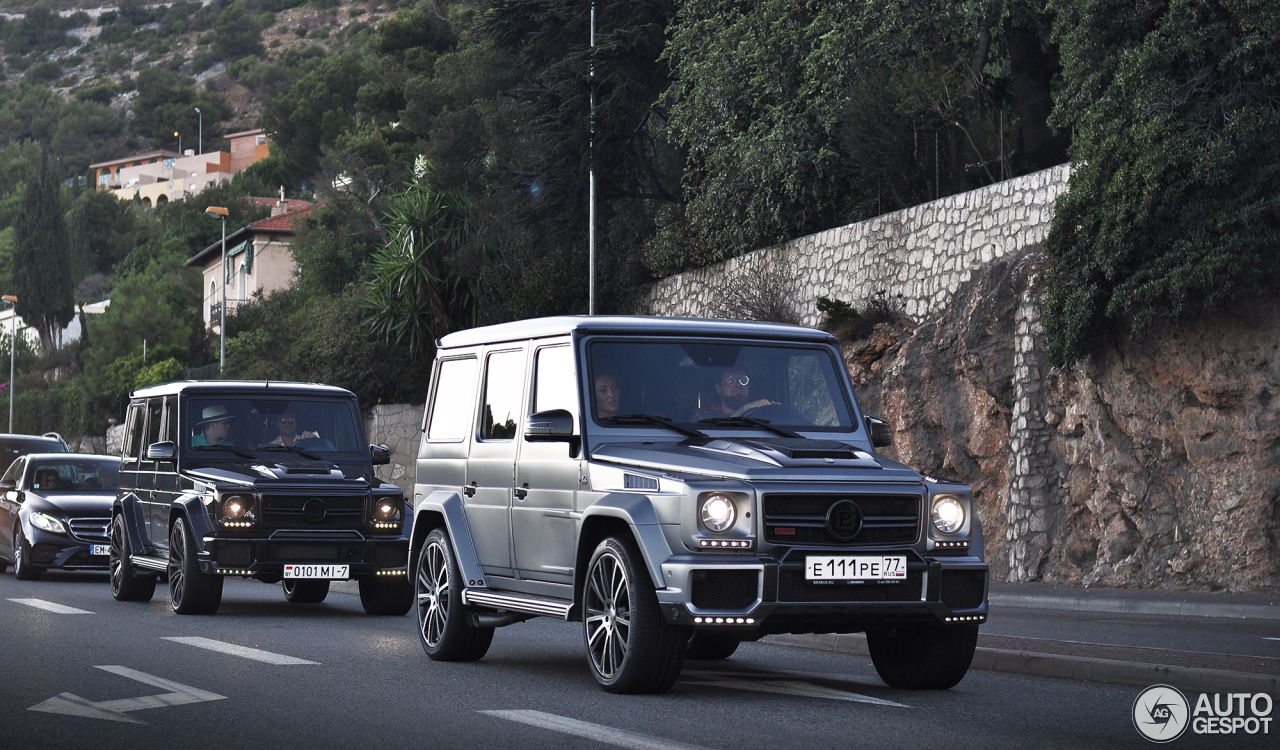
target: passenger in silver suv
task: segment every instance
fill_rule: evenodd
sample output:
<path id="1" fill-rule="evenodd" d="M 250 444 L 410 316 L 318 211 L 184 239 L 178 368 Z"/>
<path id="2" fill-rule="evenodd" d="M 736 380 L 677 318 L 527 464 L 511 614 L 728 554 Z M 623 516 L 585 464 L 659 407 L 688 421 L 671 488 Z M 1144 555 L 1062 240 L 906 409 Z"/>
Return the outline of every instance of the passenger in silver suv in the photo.
<path id="1" fill-rule="evenodd" d="M 419 638 L 429 658 L 450 661 L 477 660 L 485 654 L 497 628 L 544 615 L 582 623 L 589 668 L 604 690 L 623 693 L 662 692 L 676 681 L 684 659 L 726 659 L 740 643 L 779 633 L 864 633 L 879 676 L 892 687 L 946 689 L 962 680 L 974 653 L 979 625 L 987 616 L 987 574 L 981 532 L 968 485 L 922 475 L 876 452 L 892 440 L 886 425 L 861 414 L 834 337 L 815 329 L 773 324 L 625 317 L 540 318 L 446 335 L 438 347 L 419 458 L 410 557 L 415 582 Z"/>

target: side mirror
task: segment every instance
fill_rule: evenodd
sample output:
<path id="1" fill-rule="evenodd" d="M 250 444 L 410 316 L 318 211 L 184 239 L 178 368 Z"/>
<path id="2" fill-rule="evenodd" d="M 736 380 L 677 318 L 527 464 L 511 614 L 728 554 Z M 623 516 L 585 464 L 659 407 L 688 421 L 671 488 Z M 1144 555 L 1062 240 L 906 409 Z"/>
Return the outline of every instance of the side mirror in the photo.
<path id="1" fill-rule="evenodd" d="M 12 480 L 0 480 L 0 491 L 5 491 L 12 490 L 16 489 L 16 481 Z"/>
<path id="2" fill-rule="evenodd" d="M 370 445 L 371 463 L 374 465 L 387 465 L 391 463 L 391 455 L 389 447 L 385 445 Z"/>
<path id="3" fill-rule="evenodd" d="M 570 442 L 574 439 L 573 430 L 573 417 L 568 411 L 560 409 L 535 413 L 530 417 L 525 430 L 525 440 L 531 442 Z"/>
<path id="4" fill-rule="evenodd" d="M 176 448 L 175 443 L 168 441 L 154 443 L 148 446 L 146 454 L 146 460 L 151 461 L 168 461 L 173 460 L 176 454 Z"/>
<path id="5" fill-rule="evenodd" d="M 873 447 L 887 447 L 893 445 L 893 434 L 892 430 L 887 423 L 879 419 L 871 417 L 865 417 L 866 423 Z"/>

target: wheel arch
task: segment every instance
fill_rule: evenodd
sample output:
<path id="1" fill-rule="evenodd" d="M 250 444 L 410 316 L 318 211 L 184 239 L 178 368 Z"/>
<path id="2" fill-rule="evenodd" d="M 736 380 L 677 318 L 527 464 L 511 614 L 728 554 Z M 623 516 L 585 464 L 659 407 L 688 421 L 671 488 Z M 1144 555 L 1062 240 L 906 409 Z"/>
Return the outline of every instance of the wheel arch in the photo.
<path id="1" fill-rule="evenodd" d="M 129 494 L 116 500 L 113 504 L 113 520 L 118 515 L 123 516 L 125 533 L 128 537 L 130 549 L 137 553 L 147 550 L 149 546 L 147 536 L 144 531 L 146 528 L 140 500 L 133 494 Z"/>
<path id="2" fill-rule="evenodd" d="M 579 537 L 575 560 L 574 609 L 580 609 L 587 565 L 597 546 L 607 537 L 617 535 L 629 535 L 639 548 L 654 587 L 659 590 L 666 587 L 661 565 L 672 554 L 658 520 L 658 516 L 649 498 L 639 494 L 612 493 L 597 501 L 585 512 Z"/>
<path id="3" fill-rule="evenodd" d="M 416 575 L 416 560 L 421 547 L 431 530 L 443 527 L 450 538 L 455 558 L 464 581 L 483 580 L 484 574 L 477 558 L 459 492 L 437 490 L 418 503 L 414 515 L 410 547 L 409 574 Z"/>
<path id="4" fill-rule="evenodd" d="M 216 529 L 213 525 L 210 515 L 199 496 L 195 495 L 179 496 L 171 503 L 168 523 L 169 533 L 172 534 L 173 526 L 179 518 L 185 519 L 190 529 L 195 542 L 197 555 L 204 552 L 204 545 L 203 538 L 216 533 Z"/>

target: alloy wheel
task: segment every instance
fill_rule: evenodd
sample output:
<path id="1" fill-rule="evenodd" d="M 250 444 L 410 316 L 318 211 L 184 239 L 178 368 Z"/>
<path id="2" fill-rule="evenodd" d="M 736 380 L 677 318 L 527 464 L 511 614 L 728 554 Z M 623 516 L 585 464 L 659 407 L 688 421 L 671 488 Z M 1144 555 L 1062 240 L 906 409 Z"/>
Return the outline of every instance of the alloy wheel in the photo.
<path id="1" fill-rule="evenodd" d="M 417 598 L 421 633 L 425 643 L 431 648 L 435 648 L 443 637 L 448 615 L 450 588 L 448 559 L 444 550 L 438 542 L 433 541 L 427 545 L 425 565 L 420 564 L 417 579 Z"/>
<path id="2" fill-rule="evenodd" d="M 612 679 L 626 662 L 631 624 L 630 588 L 625 568 L 618 557 L 610 552 L 598 557 L 588 575 L 585 596 L 586 630 L 589 653 L 595 668 L 601 677 Z"/>
<path id="3" fill-rule="evenodd" d="M 176 603 L 182 602 L 186 583 L 184 572 L 184 566 L 185 550 L 182 537 L 176 533 L 171 536 L 170 543 L 168 569 L 171 602 Z M 179 527 L 175 526 L 175 530 Z"/>
<path id="4" fill-rule="evenodd" d="M 114 593 L 119 593 L 122 585 L 123 577 L 123 527 L 121 523 L 112 522 L 109 551 L 109 566 L 112 589 Z"/>

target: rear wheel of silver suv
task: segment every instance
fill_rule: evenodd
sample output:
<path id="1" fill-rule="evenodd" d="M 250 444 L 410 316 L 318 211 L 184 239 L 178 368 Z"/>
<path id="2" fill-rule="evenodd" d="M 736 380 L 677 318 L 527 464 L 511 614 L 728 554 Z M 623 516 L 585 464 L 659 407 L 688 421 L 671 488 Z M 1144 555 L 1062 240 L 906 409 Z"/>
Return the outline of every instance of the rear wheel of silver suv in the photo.
<path id="1" fill-rule="evenodd" d="M 425 652 L 431 659 L 439 661 L 475 661 L 483 657 L 490 646 L 494 635 L 494 628 L 475 627 L 468 622 L 469 612 L 462 602 L 461 575 L 454 556 L 450 540 L 444 529 L 436 528 L 427 537 L 419 555 L 415 579 L 415 589 L 419 640 Z"/>
<path id="2" fill-rule="evenodd" d="M 978 625 L 933 625 L 904 626 L 866 631 L 868 649 L 876 670 L 886 684 L 899 689 L 948 689 L 959 683 L 968 670 L 975 652 L 978 633 Z"/>
<path id="3" fill-rule="evenodd" d="M 596 549 L 588 566 L 583 595 L 584 613 L 584 635 L 591 669 L 598 683 L 607 691 L 617 693 L 660 693 L 670 688 L 679 676 L 689 637 L 689 630 L 667 624 L 661 613 L 653 585 L 636 544 L 630 537 L 618 536 L 605 539 Z"/>

